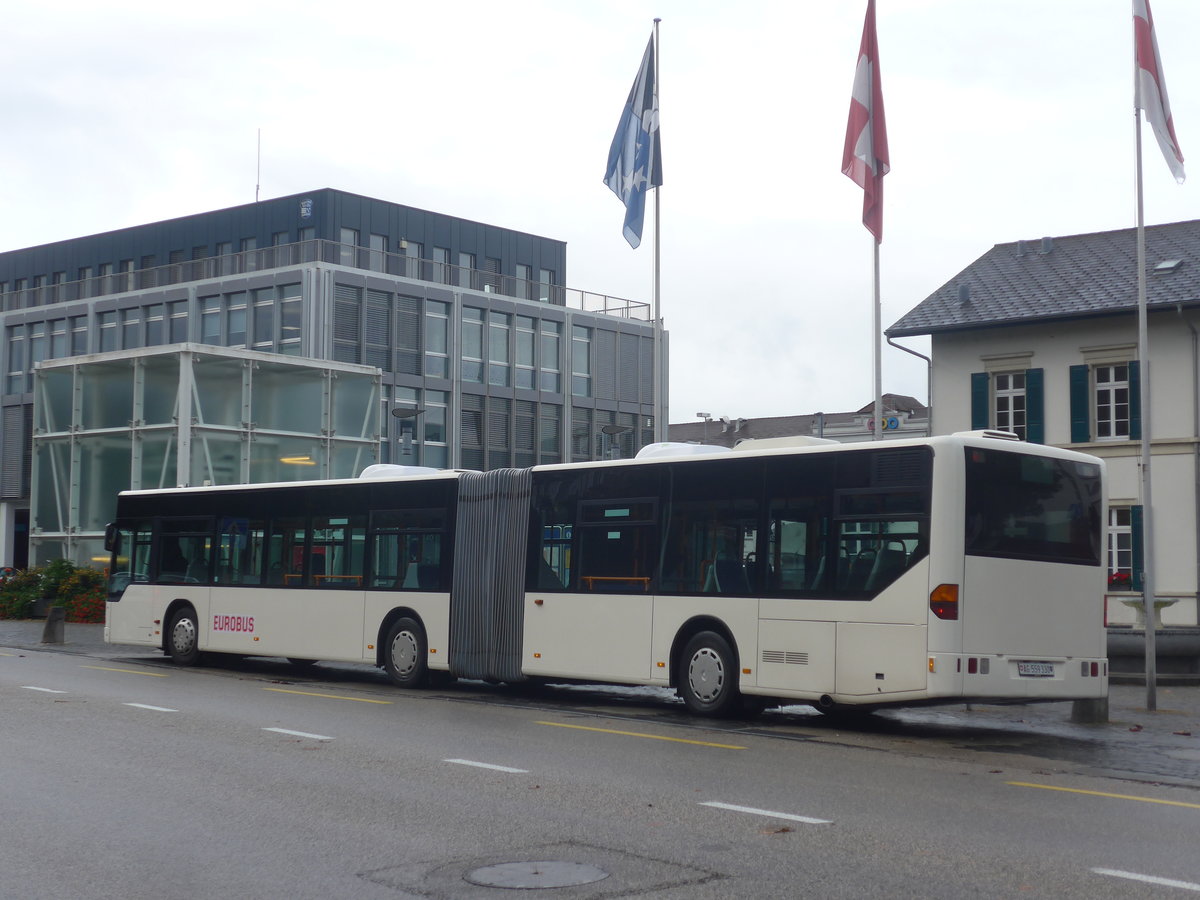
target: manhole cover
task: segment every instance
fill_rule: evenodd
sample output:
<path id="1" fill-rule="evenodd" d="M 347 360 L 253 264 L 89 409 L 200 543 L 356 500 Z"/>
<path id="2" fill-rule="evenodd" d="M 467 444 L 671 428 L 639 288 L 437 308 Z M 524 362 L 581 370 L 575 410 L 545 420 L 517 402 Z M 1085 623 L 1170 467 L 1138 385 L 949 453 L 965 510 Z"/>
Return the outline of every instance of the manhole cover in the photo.
<path id="1" fill-rule="evenodd" d="M 567 887 L 588 884 L 608 877 L 608 873 L 598 867 L 587 864 L 561 861 L 530 861 L 526 862 L 509 862 L 475 869 L 464 876 L 466 881 L 479 886 L 518 889 L 538 889 Z"/>

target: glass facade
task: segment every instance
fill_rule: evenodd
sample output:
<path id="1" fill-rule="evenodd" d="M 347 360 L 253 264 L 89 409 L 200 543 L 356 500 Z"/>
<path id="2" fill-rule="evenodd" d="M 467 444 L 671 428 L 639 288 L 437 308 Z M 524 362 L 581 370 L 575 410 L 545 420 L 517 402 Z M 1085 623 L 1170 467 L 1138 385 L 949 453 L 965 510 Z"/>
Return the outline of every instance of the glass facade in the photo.
<path id="1" fill-rule="evenodd" d="M 40 564 L 62 555 L 84 565 L 101 554 L 104 526 L 113 517 L 117 492 L 132 489 L 354 477 L 378 458 L 380 377 L 374 368 L 285 359 L 277 356 L 206 348 L 201 352 L 176 348 L 135 352 L 87 362 L 51 364 L 37 371 L 35 379 L 30 561 Z"/>
<path id="2" fill-rule="evenodd" d="M 488 226 L 463 231 L 447 228 L 450 218 L 333 191 L 277 200 L 178 220 L 170 230 L 148 226 L 56 244 L 53 271 L 34 271 L 48 256 L 38 248 L 0 253 L 0 409 L 5 451 L 0 463 L 0 565 L 9 563 L 12 537 L 3 524 L 15 509 L 39 521 L 38 546 L 75 547 L 102 518 L 107 498 L 123 487 L 308 479 L 397 456 L 397 421 L 379 422 L 380 396 L 418 408 L 405 461 L 436 467 L 475 468 L 561 462 L 602 444 L 592 432 L 615 418 L 646 425 L 622 455 L 653 439 L 653 333 L 647 305 L 564 288 L 565 244 Z M 372 403 L 365 403 L 356 382 L 321 374 L 342 365 L 370 367 L 379 377 Z M 191 354 L 187 390 L 180 388 L 179 353 Z M 46 492 L 33 497 L 35 459 Z M 100 353 L 75 367 L 65 361 Z"/>

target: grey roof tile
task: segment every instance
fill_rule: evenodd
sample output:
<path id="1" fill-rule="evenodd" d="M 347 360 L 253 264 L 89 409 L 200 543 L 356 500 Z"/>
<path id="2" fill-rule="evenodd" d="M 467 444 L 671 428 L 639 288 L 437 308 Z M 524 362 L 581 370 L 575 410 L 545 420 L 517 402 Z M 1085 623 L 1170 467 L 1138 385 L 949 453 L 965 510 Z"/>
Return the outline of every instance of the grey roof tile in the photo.
<path id="1" fill-rule="evenodd" d="M 893 337 L 1129 312 L 1137 308 L 1136 256 L 1136 228 L 1113 231 L 998 244 L 951 279 L 886 330 Z M 1200 220 L 1146 227 L 1147 307 L 1200 304 Z M 1174 258 L 1182 262 L 1175 270 L 1157 275 L 1155 265 Z M 968 300 L 960 300 L 960 284 L 969 286 Z"/>

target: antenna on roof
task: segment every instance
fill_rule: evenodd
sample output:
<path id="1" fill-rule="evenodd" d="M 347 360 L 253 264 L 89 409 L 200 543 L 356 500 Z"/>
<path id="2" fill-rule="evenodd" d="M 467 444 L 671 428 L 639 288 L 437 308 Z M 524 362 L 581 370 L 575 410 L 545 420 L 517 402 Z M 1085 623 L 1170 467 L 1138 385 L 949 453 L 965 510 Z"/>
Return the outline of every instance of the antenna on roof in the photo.
<path id="1" fill-rule="evenodd" d="M 256 186 L 255 203 L 259 202 L 260 187 L 261 179 L 261 126 L 257 131 L 257 145 L 256 168 Z"/>

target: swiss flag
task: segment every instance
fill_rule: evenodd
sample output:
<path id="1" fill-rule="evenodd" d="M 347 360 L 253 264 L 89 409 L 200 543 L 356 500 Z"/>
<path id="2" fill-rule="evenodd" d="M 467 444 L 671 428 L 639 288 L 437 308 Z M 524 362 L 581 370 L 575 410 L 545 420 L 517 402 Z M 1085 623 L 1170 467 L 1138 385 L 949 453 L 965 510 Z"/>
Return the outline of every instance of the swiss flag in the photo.
<path id="1" fill-rule="evenodd" d="M 863 223 L 878 242 L 882 242 L 883 178 L 890 170 L 875 23 L 875 0 L 868 0 L 866 15 L 855 76 L 844 148 L 842 171 L 864 190 Z"/>
<path id="2" fill-rule="evenodd" d="M 1161 150 L 1174 177 L 1181 183 L 1185 180 L 1182 154 L 1175 133 L 1168 99 L 1148 0 L 1133 0 L 1136 65 L 1135 96 L 1135 107 L 1145 110 L 1147 118 L 1151 124 Z"/>

